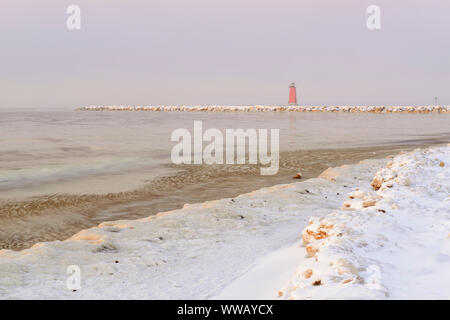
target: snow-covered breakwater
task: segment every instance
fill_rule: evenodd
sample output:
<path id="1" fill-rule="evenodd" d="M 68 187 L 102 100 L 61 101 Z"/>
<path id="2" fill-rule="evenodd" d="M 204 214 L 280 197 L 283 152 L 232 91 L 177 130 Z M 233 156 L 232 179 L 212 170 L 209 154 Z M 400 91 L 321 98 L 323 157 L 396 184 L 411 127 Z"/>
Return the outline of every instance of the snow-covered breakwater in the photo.
<path id="1" fill-rule="evenodd" d="M 358 112 L 383 113 L 450 113 L 450 106 L 265 106 L 261 105 L 247 106 L 228 106 L 211 105 L 207 106 L 87 106 L 76 109 L 83 111 L 153 111 L 176 112 L 349 112 L 353 113 Z"/>

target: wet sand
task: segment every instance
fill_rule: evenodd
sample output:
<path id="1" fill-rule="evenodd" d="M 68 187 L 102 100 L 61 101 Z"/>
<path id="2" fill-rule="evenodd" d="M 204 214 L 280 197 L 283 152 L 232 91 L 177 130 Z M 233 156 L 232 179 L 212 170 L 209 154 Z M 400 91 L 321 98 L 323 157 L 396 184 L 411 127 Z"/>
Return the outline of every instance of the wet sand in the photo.
<path id="1" fill-rule="evenodd" d="M 0 249 L 22 250 L 38 242 L 60 240 L 64 240 L 81 230 L 95 226 L 102 222 L 123 219 L 136 219 L 180 208 L 187 203 L 195 203 L 235 196 L 265 187 L 298 181 L 291 178 L 298 172 L 302 172 L 303 180 L 319 176 L 321 172 L 330 167 L 356 163 L 362 159 L 381 158 L 396 154 L 401 151 L 442 143 L 438 138 L 434 140 L 409 142 L 401 144 L 359 148 L 322 149 L 280 152 L 280 168 L 278 174 L 273 176 L 261 176 L 258 165 L 190 165 L 178 166 L 167 164 L 167 168 L 178 168 L 178 172 L 172 175 L 156 179 L 143 186 L 131 191 L 102 194 L 58 194 L 36 197 L 21 201 L 0 201 Z"/>

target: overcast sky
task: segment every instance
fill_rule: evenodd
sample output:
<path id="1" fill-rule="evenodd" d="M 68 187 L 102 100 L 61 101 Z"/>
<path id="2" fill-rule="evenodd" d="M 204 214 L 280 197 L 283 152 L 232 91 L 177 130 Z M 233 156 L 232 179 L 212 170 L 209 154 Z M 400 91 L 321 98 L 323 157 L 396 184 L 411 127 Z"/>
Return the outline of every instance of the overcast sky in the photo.
<path id="1" fill-rule="evenodd" d="M 297 83 L 300 104 L 310 105 L 367 104 L 433 104 L 437 95 L 441 104 L 450 104 L 450 1 L 446 0 L 232 0 L 70 0 L 2 0 L 0 18 L 0 106 L 75 106 L 104 104 L 287 104 L 289 82 Z M 71 3 L 81 7 L 81 30 L 69 31 L 66 27 L 66 9 Z M 381 30 L 368 31 L 366 9 L 371 3 L 381 7 Z"/>

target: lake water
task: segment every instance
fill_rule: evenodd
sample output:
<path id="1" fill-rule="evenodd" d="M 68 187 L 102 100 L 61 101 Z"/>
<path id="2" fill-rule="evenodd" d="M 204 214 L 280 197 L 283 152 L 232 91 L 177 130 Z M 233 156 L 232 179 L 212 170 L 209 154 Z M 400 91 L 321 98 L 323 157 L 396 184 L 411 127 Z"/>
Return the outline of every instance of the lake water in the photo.
<path id="1" fill-rule="evenodd" d="M 402 150 L 434 144 L 450 142 L 450 114 L 383 114 L 361 113 L 247 113 L 133 112 L 86 112 L 67 109 L 16 109 L 0 109 L 0 248 L 22 249 L 38 241 L 64 239 L 79 230 L 106 220 L 137 218 L 180 207 L 185 203 L 233 196 L 269 185 L 293 182 L 292 176 L 300 170 L 305 178 L 313 177 L 328 167 L 358 161 L 365 158 L 386 156 Z M 177 143 L 169 140 L 174 129 L 185 128 L 192 132 L 194 121 L 202 121 L 204 129 L 217 128 L 223 132 L 227 129 L 248 128 L 280 129 L 280 172 L 274 176 L 260 176 L 258 168 L 252 165 L 173 165 L 170 160 L 171 149 Z"/>

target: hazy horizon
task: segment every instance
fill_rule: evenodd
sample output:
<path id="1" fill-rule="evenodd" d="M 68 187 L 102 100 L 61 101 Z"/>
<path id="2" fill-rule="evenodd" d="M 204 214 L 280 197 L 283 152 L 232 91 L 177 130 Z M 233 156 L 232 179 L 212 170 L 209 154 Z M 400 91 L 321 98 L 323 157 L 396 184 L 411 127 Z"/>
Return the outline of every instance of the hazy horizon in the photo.
<path id="1" fill-rule="evenodd" d="M 450 105 L 449 85 L 450 81 L 450 3 L 437 0 L 423 1 L 353 0 L 263 1 L 245 0 L 209 1 L 153 0 L 149 1 L 87 0 L 55 1 L 5 0 L 0 15 L 0 38 L 2 45 L 0 56 L 0 107 L 72 107 L 100 104 L 156 105 L 163 104 L 221 104 L 225 105 L 252 104 L 287 104 L 289 83 L 296 82 L 300 105 L 340 105 L 344 104 L 367 105 L 432 105 L 436 95 L 440 105 Z M 69 31 L 66 27 L 66 8 L 73 4 L 81 7 L 81 30 Z M 381 30 L 367 30 L 367 7 L 373 4 L 381 7 Z"/>

